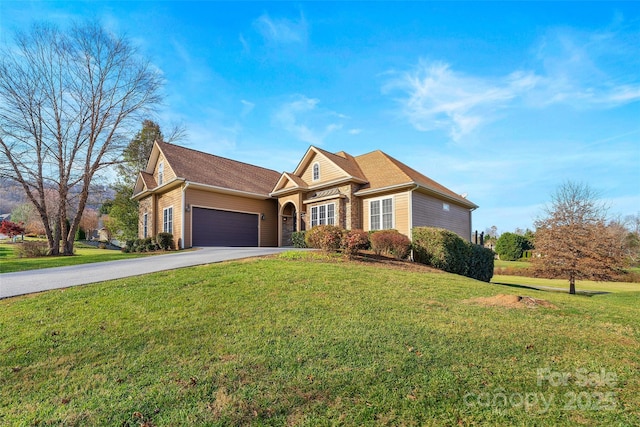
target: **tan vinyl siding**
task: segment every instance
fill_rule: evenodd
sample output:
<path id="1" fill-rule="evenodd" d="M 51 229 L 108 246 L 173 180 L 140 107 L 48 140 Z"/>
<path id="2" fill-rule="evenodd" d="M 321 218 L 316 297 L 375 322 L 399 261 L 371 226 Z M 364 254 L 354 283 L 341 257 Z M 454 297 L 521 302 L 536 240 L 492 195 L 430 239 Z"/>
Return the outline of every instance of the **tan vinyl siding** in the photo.
<path id="1" fill-rule="evenodd" d="M 265 220 L 260 220 L 259 228 L 260 230 L 259 242 L 260 246 L 278 246 L 277 231 L 278 220 L 277 203 L 275 199 L 262 200 L 196 189 L 188 188 L 186 192 L 186 202 L 191 208 L 187 215 L 185 225 L 185 247 L 191 247 L 192 241 L 191 217 L 192 208 L 197 207 L 208 208 L 248 213 L 261 214 L 265 214 Z"/>
<path id="2" fill-rule="evenodd" d="M 363 198 L 362 205 L 362 217 L 363 229 L 366 231 L 370 231 L 370 201 L 375 200 L 380 200 L 388 198 L 393 198 L 393 228 L 403 234 L 409 236 L 409 217 L 408 213 L 409 199 L 409 193 L 407 192 L 394 194 L 376 195 L 375 197 Z"/>
<path id="3" fill-rule="evenodd" d="M 413 214 L 413 227 L 425 226 L 443 228 L 453 231 L 466 240 L 471 240 L 471 213 L 468 208 L 465 208 L 450 202 L 443 202 L 443 200 L 415 191 L 413 194 L 412 206 Z M 443 210 L 443 203 L 449 204 L 449 211 Z"/>
<path id="4" fill-rule="evenodd" d="M 167 161 L 162 154 L 160 154 L 156 163 L 153 174 L 155 180 L 159 183 L 158 176 L 158 172 L 160 164 L 162 161 L 164 170 L 163 175 L 163 185 L 176 177 L 176 176 L 173 170 Z"/>
<path id="5" fill-rule="evenodd" d="M 156 225 L 155 233 L 163 232 L 163 212 L 165 208 L 173 207 L 173 235 L 176 248 L 180 247 L 182 237 L 181 232 L 181 225 L 183 217 L 182 206 L 182 188 L 179 187 L 157 196 L 157 207 L 154 221 Z"/>
<path id="6" fill-rule="evenodd" d="M 332 162 L 322 155 L 315 154 L 312 158 L 307 167 L 302 174 L 301 177 L 309 186 L 312 186 L 336 180 L 347 176 L 343 170 L 339 168 Z M 317 182 L 313 180 L 313 164 L 318 163 L 320 167 L 320 178 Z"/>

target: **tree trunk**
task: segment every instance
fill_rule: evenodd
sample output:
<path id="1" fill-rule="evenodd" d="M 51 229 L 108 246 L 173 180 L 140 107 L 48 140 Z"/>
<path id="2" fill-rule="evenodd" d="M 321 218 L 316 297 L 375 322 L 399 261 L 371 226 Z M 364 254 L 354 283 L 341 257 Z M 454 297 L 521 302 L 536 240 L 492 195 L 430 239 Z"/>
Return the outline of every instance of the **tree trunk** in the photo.
<path id="1" fill-rule="evenodd" d="M 574 274 L 570 274 L 569 282 L 570 284 L 570 288 L 569 293 L 573 295 L 577 294 L 576 293 L 575 284 L 575 278 Z"/>

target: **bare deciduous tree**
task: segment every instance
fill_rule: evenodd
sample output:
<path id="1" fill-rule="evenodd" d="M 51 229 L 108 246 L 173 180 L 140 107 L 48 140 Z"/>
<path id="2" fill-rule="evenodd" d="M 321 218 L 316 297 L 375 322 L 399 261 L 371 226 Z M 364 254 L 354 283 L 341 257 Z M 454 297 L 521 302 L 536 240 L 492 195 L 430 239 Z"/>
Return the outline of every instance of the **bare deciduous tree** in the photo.
<path id="1" fill-rule="evenodd" d="M 117 162 L 136 125 L 160 101 L 161 75 L 153 66 L 139 56 L 135 48 L 124 38 L 112 35 L 95 22 L 73 25 L 67 32 L 48 24 L 36 24 L 27 32 L 17 32 L 14 45 L 4 47 L 0 53 L 0 175 L 12 178 L 21 184 L 30 202 L 35 206 L 44 226 L 51 254 L 59 254 L 61 245 L 63 254 L 72 255 L 74 237 L 87 203 L 91 182 L 99 172 Z M 45 195 L 48 189 L 57 191 L 59 203 L 54 206 L 48 204 Z"/>
<path id="2" fill-rule="evenodd" d="M 545 209 L 545 216 L 535 221 L 536 228 L 534 257 L 532 259 L 534 270 L 537 275 L 545 277 L 567 278 L 570 285 L 570 293 L 575 295 L 575 280 L 586 279 L 607 281 L 613 278 L 623 266 L 623 259 L 620 242 L 616 232 L 607 225 L 607 207 L 599 201 L 596 193 L 587 185 L 578 183 L 566 182 L 553 194 L 551 202 Z"/>

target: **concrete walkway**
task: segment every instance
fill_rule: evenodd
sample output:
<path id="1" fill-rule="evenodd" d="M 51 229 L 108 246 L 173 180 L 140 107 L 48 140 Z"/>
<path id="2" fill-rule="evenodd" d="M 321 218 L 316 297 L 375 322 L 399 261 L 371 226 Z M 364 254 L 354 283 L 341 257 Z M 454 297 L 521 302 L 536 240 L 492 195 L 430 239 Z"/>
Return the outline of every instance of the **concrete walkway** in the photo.
<path id="1" fill-rule="evenodd" d="M 233 248 L 211 247 L 188 251 L 123 260 L 69 266 L 0 274 L 0 299 L 15 296 L 56 289 L 134 276 L 161 271 L 251 257 L 276 254 L 293 248 Z"/>

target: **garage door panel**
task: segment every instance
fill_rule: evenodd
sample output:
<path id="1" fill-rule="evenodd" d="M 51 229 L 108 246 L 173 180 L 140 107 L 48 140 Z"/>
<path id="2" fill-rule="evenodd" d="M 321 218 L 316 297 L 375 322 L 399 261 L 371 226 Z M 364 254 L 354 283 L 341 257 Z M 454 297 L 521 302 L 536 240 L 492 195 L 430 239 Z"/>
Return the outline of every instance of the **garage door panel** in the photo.
<path id="1" fill-rule="evenodd" d="M 192 208 L 192 230 L 193 246 L 258 246 L 258 215 L 246 213 L 202 208 Z"/>

